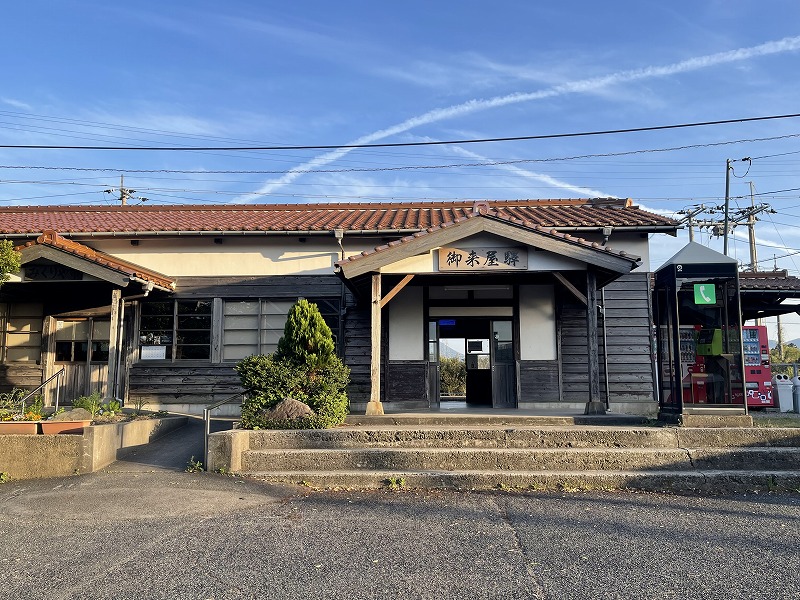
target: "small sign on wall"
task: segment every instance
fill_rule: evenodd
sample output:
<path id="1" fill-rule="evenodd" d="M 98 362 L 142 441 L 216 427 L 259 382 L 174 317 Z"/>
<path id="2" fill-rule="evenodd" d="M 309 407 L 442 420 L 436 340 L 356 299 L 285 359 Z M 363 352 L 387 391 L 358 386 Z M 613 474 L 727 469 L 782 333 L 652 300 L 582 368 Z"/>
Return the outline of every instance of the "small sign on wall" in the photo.
<path id="1" fill-rule="evenodd" d="M 141 352 L 140 355 L 140 360 L 162 360 L 166 359 L 166 352 L 167 346 L 148 345 L 144 345 L 140 347 Z"/>
<path id="2" fill-rule="evenodd" d="M 448 247 L 441 247 L 438 251 L 439 262 L 438 271 L 466 271 L 489 270 L 528 270 L 528 253 L 526 247 L 510 248 L 495 248 L 487 247 L 463 249 Z"/>

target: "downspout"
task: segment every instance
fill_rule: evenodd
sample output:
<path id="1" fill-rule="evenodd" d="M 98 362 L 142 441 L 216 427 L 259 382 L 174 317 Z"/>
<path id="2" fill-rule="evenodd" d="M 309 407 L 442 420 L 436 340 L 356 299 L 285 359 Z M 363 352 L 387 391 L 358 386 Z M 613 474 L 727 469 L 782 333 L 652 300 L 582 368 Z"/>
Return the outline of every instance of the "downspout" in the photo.
<path id="1" fill-rule="evenodd" d="M 610 410 L 610 390 L 609 375 L 608 371 L 609 367 L 608 354 L 606 319 L 606 312 L 604 286 L 601 290 L 601 305 L 600 310 L 602 317 L 602 324 L 604 364 L 604 375 L 605 397 L 606 410 Z"/>
<path id="2" fill-rule="evenodd" d="M 338 342 L 337 354 L 344 362 L 344 350 L 345 346 L 344 339 L 344 332 L 345 330 L 344 323 L 346 311 L 346 287 L 344 279 L 340 278 L 340 305 L 339 309 Z M 340 260 L 345 260 L 345 251 L 343 247 L 344 229 L 334 229 L 334 235 L 340 248 Z"/>
<path id="3" fill-rule="evenodd" d="M 608 350 L 606 316 L 605 285 L 601 289 L 601 305 L 600 309 L 602 317 L 603 350 L 604 360 L 604 378 L 605 396 L 606 410 L 610 410 L 610 390 L 609 371 Z M 613 227 L 603 227 L 603 237 L 602 246 L 606 245 L 613 231 Z"/>
<path id="4" fill-rule="evenodd" d="M 118 395 L 121 385 L 120 386 L 121 376 L 121 369 L 123 354 L 122 350 L 125 345 L 125 341 L 124 337 L 125 333 L 125 328 L 124 324 L 125 316 L 125 300 L 121 298 L 119 304 L 119 317 L 117 337 L 117 342 L 118 346 L 117 351 L 117 362 L 115 374 L 114 389 L 112 395 L 121 404 L 123 403 L 122 398 L 119 398 Z"/>

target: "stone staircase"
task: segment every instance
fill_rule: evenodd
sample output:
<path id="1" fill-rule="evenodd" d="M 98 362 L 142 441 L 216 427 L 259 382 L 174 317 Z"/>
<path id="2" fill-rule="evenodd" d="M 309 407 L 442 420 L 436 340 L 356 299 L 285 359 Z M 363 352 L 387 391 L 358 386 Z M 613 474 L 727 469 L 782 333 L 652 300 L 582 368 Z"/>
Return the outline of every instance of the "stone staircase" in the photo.
<path id="1" fill-rule="evenodd" d="M 347 426 L 335 429 L 297 431 L 275 430 L 222 432 L 211 436 L 209 467 L 275 482 L 302 484 L 314 487 L 371 488 L 387 487 L 471 489 L 618 489 L 735 491 L 740 490 L 800 489 L 800 428 L 688 428 L 614 424 L 614 419 L 592 419 L 593 425 L 583 424 L 580 417 L 537 417 L 458 418 L 430 415 L 402 417 L 354 418 Z"/>

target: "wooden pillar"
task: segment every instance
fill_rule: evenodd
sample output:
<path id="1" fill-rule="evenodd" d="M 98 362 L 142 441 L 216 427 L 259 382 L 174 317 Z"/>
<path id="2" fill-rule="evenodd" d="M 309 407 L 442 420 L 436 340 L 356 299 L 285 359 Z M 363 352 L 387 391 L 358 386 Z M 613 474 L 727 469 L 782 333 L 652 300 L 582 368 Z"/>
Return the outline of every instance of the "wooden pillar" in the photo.
<path id="1" fill-rule="evenodd" d="M 605 414 L 606 410 L 605 405 L 601 398 L 600 391 L 600 379 L 599 358 L 597 285 L 596 274 L 591 268 L 587 268 L 586 276 L 587 286 L 586 296 L 587 300 L 586 315 L 587 339 L 587 358 L 589 395 L 584 414 Z"/>
<path id="2" fill-rule="evenodd" d="M 384 412 L 380 397 L 380 376 L 381 354 L 381 276 L 378 272 L 372 275 L 371 312 L 371 366 L 370 373 L 371 377 L 370 400 L 367 405 L 366 411 L 366 415 L 382 415 Z"/>
<path id="3" fill-rule="evenodd" d="M 51 316 L 44 316 L 43 320 L 42 335 L 42 362 L 43 368 L 42 383 L 51 377 L 55 372 L 54 357 L 55 359 L 55 341 L 57 329 L 57 320 Z M 47 406 L 54 406 L 56 394 L 56 386 L 62 382 L 58 378 L 46 386 L 42 392 L 45 397 Z"/>
<path id="4" fill-rule="evenodd" d="M 106 391 L 105 396 L 109 399 L 114 399 L 116 391 L 116 384 L 118 365 L 118 359 L 120 339 L 119 333 L 120 329 L 120 315 L 121 293 L 121 289 L 113 289 L 111 296 L 111 308 L 108 363 Z"/>

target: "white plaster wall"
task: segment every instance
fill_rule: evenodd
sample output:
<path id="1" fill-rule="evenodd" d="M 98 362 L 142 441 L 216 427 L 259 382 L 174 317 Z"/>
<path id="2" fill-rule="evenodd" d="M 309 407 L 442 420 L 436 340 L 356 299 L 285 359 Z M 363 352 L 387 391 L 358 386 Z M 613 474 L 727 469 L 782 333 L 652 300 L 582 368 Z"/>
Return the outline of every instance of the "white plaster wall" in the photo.
<path id="1" fill-rule="evenodd" d="M 407 286 L 389 302 L 389 360 L 424 360 L 424 334 L 423 287 Z"/>
<path id="2" fill-rule="evenodd" d="M 205 237 L 150 239 L 142 238 L 137 246 L 132 246 L 128 240 L 89 240 L 85 243 L 96 249 L 172 277 L 189 276 L 242 276 L 308 274 L 333 274 L 334 264 L 340 257 L 340 249 L 334 238 L 307 236 L 305 242 L 300 242 L 297 237 L 285 236 L 241 237 L 225 236 L 222 244 L 215 244 L 213 236 Z M 356 254 L 380 244 L 380 240 L 371 239 L 362 241 L 358 246 L 345 242 L 350 254 Z"/>
<path id="3" fill-rule="evenodd" d="M 215 245 L 213 235 L 205 236 L 153 238 L 142 238 L 137 246 L 132 246 L 128 239 L 80 240 L 93 248 L 172 277 L 189 276 L 247 276 L 303 274 L 331 274 L 334 270 L 334 264 L 340 257 L 340 249 L 333 236 L 305 236 L 306 242 L 300 242 L 296 236 L 216 236 L 224 241 Z M 641 270 L 650 270 L 648 239 L 637 233 L 612 233 L 609 246 L 642 257 Z M 530 251 L 528 263 L 529 271 L 581 270 L 583 263 L 548 252 Z M 405 259 L 381 269 L 383 273 L 433 273 L 437 270 L 438 254 L 434 251 Z M 517 247 L 521 245 L 490 234 L 479 234 L 460 241 L 455 245 L 465 248 L 486 246 Z M 353 256 L 385 243 L 383 238 L 349 238 L 345 235 L 344 244 L 346 256 Z M 591 241 L 603 241 L 597 235 L 585 236 Z"/>
<path id="4" fill-rule="evenodd" d="M 629 254 L 641 257 L 642 260 L 640 264 L 635 270 L 642 271 L 650 271 L 650 260 L 649 235 L 636 232 L 612 232 L 612 234 L 606 245 L 617 251 L 623 250 Z M 584 237 L 587 241 L 602 243 L 603 239 L 601 235 L 595 234 L 589 234 L 585 235 L 576 233 L 575 236 Z"/>
<path id="5" fill-rule="evenodd" d="M 555 360 L 557 356 L 556 332 L 554 298 L 554 290 L 552 285 L 522 285 L 519 292 L 520 344 L 520 359 L 525 360 Z"/>

